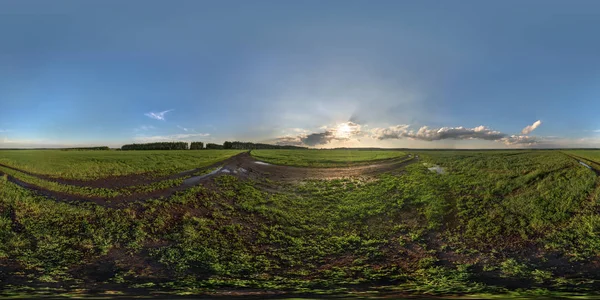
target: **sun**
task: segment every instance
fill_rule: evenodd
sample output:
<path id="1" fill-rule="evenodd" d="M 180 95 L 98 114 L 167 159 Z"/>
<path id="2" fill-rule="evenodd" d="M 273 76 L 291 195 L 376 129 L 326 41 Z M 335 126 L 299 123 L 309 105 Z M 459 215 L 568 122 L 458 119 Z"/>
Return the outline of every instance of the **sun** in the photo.
<path id="1" fill-rule="evenodd" d="M 350 138 L 351 135 L 353 131 L 353 128 L 347 123 L 341 123 L 336 126 L 335 133 L 335 137 L 341 139 L 345 139 Z"/>

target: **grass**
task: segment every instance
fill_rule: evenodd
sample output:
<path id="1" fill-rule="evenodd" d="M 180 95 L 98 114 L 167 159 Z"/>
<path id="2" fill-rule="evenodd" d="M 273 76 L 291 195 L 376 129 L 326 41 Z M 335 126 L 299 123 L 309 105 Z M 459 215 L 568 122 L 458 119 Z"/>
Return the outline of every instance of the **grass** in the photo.
<path id="1" fill-rule="evenodd" d="M 205 167 L 242 152 L 238 150 L 224 150 L 180 151 L 176 150 L 168 151 L 71 151 L 49 150 L 1 150 L 0 155 L 0 163 L 14 168 L 33 173 L 69 179 L 88 180 L 93 180 L 106 177 L 136 174 L 150 174 L 154 176 L 162 176 L 196 168 Z"/>
<path id="2" fill-rule="evenodd" d="M 340 167 L 365 163 L 372 163 L 378 161 L 402 157 L 406 155 L 405 152 L 390 150 L 300 150 L 252 150 L 250 154 L 259 160 L 278 165 L 283 165 L 305 167 Z"/>
<path id="3" fill-rule="evenodd" d="M 279 183 L 266 180 L 244 180 L 228 175 L 217 176 L 209 187 L 199 186 L 180 192 L 169 198 L 131 204 L 119 209 L 101 207 L 91 203 L 67 204 L 36 196 L 0 177 L 0 294 L 23 293 L 30 295 L 43 288 L 58 289 L 54 281 L 70 283 L 57 292 L 68 293 L 92 283 L 96 290 L 108 289 L 125 294 L 139 290 L 191 295 L 223 290 L 254 289 L 300 293 L 348 294 L 356 291 L 427 295 L 480 295 L 520 299 L 581 294 L 592 299 L 600 287 L 597 265 L 600 253 L 599 180 L 595 173 L 559 151 L 419 151 L 420 162 L 406 166 L 401 174 L 382 174 L 372 181 L 355 178 L 331 180 L 307 180 L 296 183 Z M 439 165 L 447 171 L 444 175 L 428 171 L 423 163 Z"/>

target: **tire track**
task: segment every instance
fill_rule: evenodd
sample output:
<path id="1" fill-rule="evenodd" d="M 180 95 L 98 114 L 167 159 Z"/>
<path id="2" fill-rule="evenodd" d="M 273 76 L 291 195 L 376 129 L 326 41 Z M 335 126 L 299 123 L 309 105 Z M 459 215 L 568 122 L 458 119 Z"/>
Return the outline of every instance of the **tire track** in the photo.
<path id="1" fill-rule="evenodd" d="M 181 185 L 174 187 L 142 193 L 134 193 L 130 195 L 123 195 L 110 198 L 98 197 L 90 197 L 55 191 L 24 181 L 14 176 L 0 172 L 0 176 L 6 176 L 8 181 L 37 194 L 60 201 L 75 202 L 91 202 L 108 207 L 117 207 L 127 202 L 142 201 L 164 197 L 169 197 L 176 193 L 211 181 L 214 177 L 222 175 L 232 175 L 242 179 L 255 180 L 267 179 L 279 182 L 295 182 L 310 179 L 320 179 L 327 180 L 347 177 L 366 176 L 374 176 L 404 167 L 415 162 L 416 158 L 407 156 L 397 159 L 371 165 L 361 165 L 352 167 L 328 168 L 311 168 L 284 166 L 268 164 L 254 159 L 249 153 L 245 152 L 209 166 L 188 171 L 169 176 L 169 178 L 179 178 L 188 177 Z M 215 168 L 213 172 L 196 176 L 190 176 L 199 171 L 203 171 Z M 147 181 L 147 184 L 160 181 L 160 180 Z M 54 182 L 64 184 L 60 181 L 54 179 Z M 9 169 L 21 172 L 20 170 L 13 168 Z M 23 171 L 30 176 L 36 176 Z"/>

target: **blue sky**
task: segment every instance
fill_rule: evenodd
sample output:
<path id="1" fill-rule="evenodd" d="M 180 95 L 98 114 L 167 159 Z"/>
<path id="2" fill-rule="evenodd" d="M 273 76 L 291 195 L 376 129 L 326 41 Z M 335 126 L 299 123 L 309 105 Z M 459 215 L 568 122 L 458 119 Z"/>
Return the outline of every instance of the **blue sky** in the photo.
<path id="1" fill-rule="evenodd" d="M 216 142 L 235 140 L 327 147 L 346 146 L 488 148 L 513 147 L 600 147 L 600 39 L 596 38 L 600 24 L 600 1 L 191 1 L 5 1 L 0 1 L 0 147 L 30 147 L 77 145 L 118 145 L 134 142 L 173 140 Z"/>

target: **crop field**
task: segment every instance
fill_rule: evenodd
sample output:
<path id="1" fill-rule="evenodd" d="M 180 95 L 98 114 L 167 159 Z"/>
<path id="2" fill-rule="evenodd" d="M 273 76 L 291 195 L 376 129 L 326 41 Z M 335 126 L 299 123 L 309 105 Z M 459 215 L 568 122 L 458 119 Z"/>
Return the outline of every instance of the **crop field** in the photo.
<path id="1" fill-rule="evenodd" d="M 159 176 L 210 165 L 243 151 L 235 150 L 175 151 L 72 151 L 49 150 L 1 150 L 0 155 L 0 165 L 10 167 L 37 174 L 60 178 L 83 180 L 92 180 L 106 177 L 136 174 L 150 174 L 154 176 Z"/>
<path id="2" fill-rule="evenodd" d="M 379 160 L 385 160 L 403 157 L 407 155 L 405 152 L 397 151 L 358 150 L 343 150 L 254 150 L 251 153 L 253 157 L 265 162 L 279 165 L 283 165 L 305 167 L 335 167 L 353 165 L 364 163 L 372 163 Z"/>
<path id="3" fill-rule="evenodd" d="M 573 296 L 596 297 L 600 286 L 600 179 L 592 162 L 600 161 L 600 151 L 519 150 L 501 151 L 385 151 L 310 150 L 194 151 L 14 151 L 0 151 L 0 162 L 5 166 L 0 177 L 0 296 L 87 295 L 103 296 L 164 295 L 297 295 L 395 296 L 426 295 L 444 296 L 471 295 L 492 295 L 496 297 Z M 101 181 L 96 179 L 114 175 L 114 171 L 128 180 Z M 194 169 L 187 177 L 173 177 L 178 171 Z M 137 179 L 132 174 L 148 173 L 161 175 Z M 584 158 L 591 163 L 592 170 L 578 162 Z M 429 166 L 441 167 L 443 173 L 430 171 Z M 39 178 L 40 173 L 57 178 Z"/>

